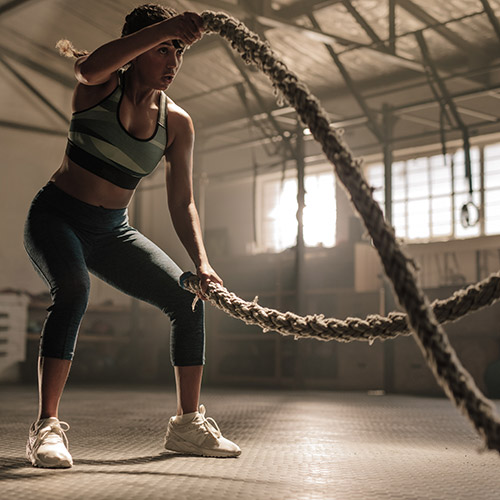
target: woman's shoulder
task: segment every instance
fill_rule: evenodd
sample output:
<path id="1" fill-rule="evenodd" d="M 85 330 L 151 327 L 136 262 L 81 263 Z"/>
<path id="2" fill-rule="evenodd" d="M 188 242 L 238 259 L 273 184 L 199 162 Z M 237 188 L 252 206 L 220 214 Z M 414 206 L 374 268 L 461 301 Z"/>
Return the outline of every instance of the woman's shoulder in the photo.
<path id="1" fill-rule="evenodd" d="M 169 126 L 174 125 L 182 127 L 188 126 L 192 126 L 192 120 L 188 112 L 180 106 L 175 103 L 171 98 L 167 96 L 168 120 Z"/>
<path id="2" fill-rule="evenodd" d="M 167 103 L 168 113 L 174 115 L 178 117 L 185 117 L 185 118 L 189 117 L 189 115 L 187 111 L 177 104 L 168 96 L 165 98 L 167 99 Z"/>

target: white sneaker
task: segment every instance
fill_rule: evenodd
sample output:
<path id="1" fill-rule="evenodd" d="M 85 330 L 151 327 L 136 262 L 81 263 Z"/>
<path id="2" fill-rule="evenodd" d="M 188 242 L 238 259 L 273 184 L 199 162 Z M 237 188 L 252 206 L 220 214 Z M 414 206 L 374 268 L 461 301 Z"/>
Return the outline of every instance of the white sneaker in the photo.
<path id="1" fill-rule="evenodd" d="M 214 457 L 235 457 L 241 455 L 241 449 L 233 442 L 223 437 L 220 430 L 215 421 L 211 418 L 205 418 L 205 407 L 200 404 L 199 411 L 191 414 L 186 414 L 181 417 L 171 417 L 169 422 L 165 440 L 165 448 L 169 450 L 201 456 Z"/>
<path id="2" fill-rule="evenodd" d="M 60 421 L 54 417 L 49 417 L 33 423 L 30 428 L 29 432 L 29 436 L 26 447 L 26 455 L 33 465 L 37 467 L 54 468 L 68 468 L 73 465 L 73 461 L 68 449 L 68 441 L 65 432 L 70 429 L 69 425 L 65 422 Z"/>

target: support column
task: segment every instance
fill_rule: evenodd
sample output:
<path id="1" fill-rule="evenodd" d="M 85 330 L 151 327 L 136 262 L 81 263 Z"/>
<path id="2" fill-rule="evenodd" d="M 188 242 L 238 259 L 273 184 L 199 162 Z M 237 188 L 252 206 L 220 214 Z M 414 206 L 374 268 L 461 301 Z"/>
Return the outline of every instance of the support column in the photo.
<path id="1" fill-rule="evenodd" d="M 391 54 L 396 54 L 396 28 L 395 30 L 396 23 L 395 6 L 396 0 L 388 0 L 388 14 L 389 36 L 389 50 Z"/>
<path id="2" fill-rule="evenodd" d="M 392 141 L 392 137 L 394 122 L 394 117 L 389 105 L 383 104 L 383 143 L 384 169 L 385 203 L 385 217 L 388 223 L 392 224 L 393 217 L 392 206 L 392 166 L 393 160 Z M 395 341 L 384 342 L 383 385 L 385 392 L 389 393 L 394 391 Z M 390 311 L 394 309 L 395 301 L 394 303 L 392 288 L 386 276 L 382 273 L 381 278 L 381 289 L 380 314 L 386 316 Z"/>
<path id="3" fill-rule="evenodd" d="M 485 235 L 486 228 L 485 219 L 486 215 L 485 210 L 485 205 L 486 201 L 485 198 L 485 155 L 484 146 L 480 146 L 480 192 L 479 215 L 480 231 L 480 235 Z"/>
<path id="4" fill-rule="evenodd" d="M 390 108 L 387 104 L 384 104 L 382 109 L 383 113 L 383 145 L 384 171 L 385 213 L 385 219 L 392 225 L 392 165 L 393 159 L 391 142 L 394 122 L 394 118 Z"/>
<path id="5" fill-rule="evenodd" d="M 304 179 L 305 175 L 304 146 L 303 128 L 299 120 L 297 128 L 296 150 L 297 180 L 298 187 L 297 194 L 297 219 L 298 223 L 297 230 L 296 261 L 296 265 L 297 279 L 296 283 L 297 303 L 297 313 L 301 315 L 305 314 L 305 274 L 304 270 L 305 256 L 304 229 L 303 218 L 303 214 L 305 206 L 305 184 Z"/>
<path id="6" fill-rule="evenodd" d="M 303 214 L 305 206 L 305 184 L 304 180 L 305 174 L 304 147 L 303 125 L 297 119 L 296 146 L 297 185 L 297 202 L 298 206 L 297 211 L 297 232 L 296 255 L 295 267 L 296 275 L 296 313 L 303 316 L 306 312 L 305 273 L 305 252 L 304 233 Z M 300 340 L 296 342 L 295 357 L 295 387 L 299 388 L 304 386 L 306 352 L 305 351 L 308 346 L 306 342 Z"/>

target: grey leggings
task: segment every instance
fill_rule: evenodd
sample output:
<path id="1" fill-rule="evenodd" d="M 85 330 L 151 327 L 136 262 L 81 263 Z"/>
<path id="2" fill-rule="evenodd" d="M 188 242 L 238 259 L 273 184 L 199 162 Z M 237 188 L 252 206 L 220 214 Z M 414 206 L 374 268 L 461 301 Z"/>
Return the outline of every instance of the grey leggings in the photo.
<path id="1" fill-rule="evenodd" d="M 204 365 L 205 338 L 203 305 L 200 300 L 192 312 L 193 295 L 180 287 L 178 281 L 182 271 L 163 251 L 129 224 L 126 209 L 107 209 L 85 203 L 65 193 L 50 181 L 36 196 L 31 205 L 26 222 L 24 242 L 26 250 L 35 268 L 49 286 L 52 302 L 43 328 L 40 345 L 40 356 L 73 360 L 78 331 L 87 306 L 90 286 L 89 271 L 121 291 L 158 307 L 170 317 L 172 326 L 171 333 L 171 363 L 176 366 Z"/>

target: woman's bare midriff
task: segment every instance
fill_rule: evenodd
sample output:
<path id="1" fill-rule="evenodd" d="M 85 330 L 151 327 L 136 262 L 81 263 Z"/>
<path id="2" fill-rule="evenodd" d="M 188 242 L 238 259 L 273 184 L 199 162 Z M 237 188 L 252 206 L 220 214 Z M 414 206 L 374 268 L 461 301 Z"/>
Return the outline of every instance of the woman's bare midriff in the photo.
<path id="1" fill-rule="evenodd" d="M 56 184 L 56 186 L 68 194 L 86 203 L 104 208 L 115 209 L 123 208 L 127 207 L 134 193 L 134 190 L 125 189 L 115 185 L 104 179 L 79 166 L 73 162 L 65 155 L 61 166 L 53 175 L 50 180 Z"/>

